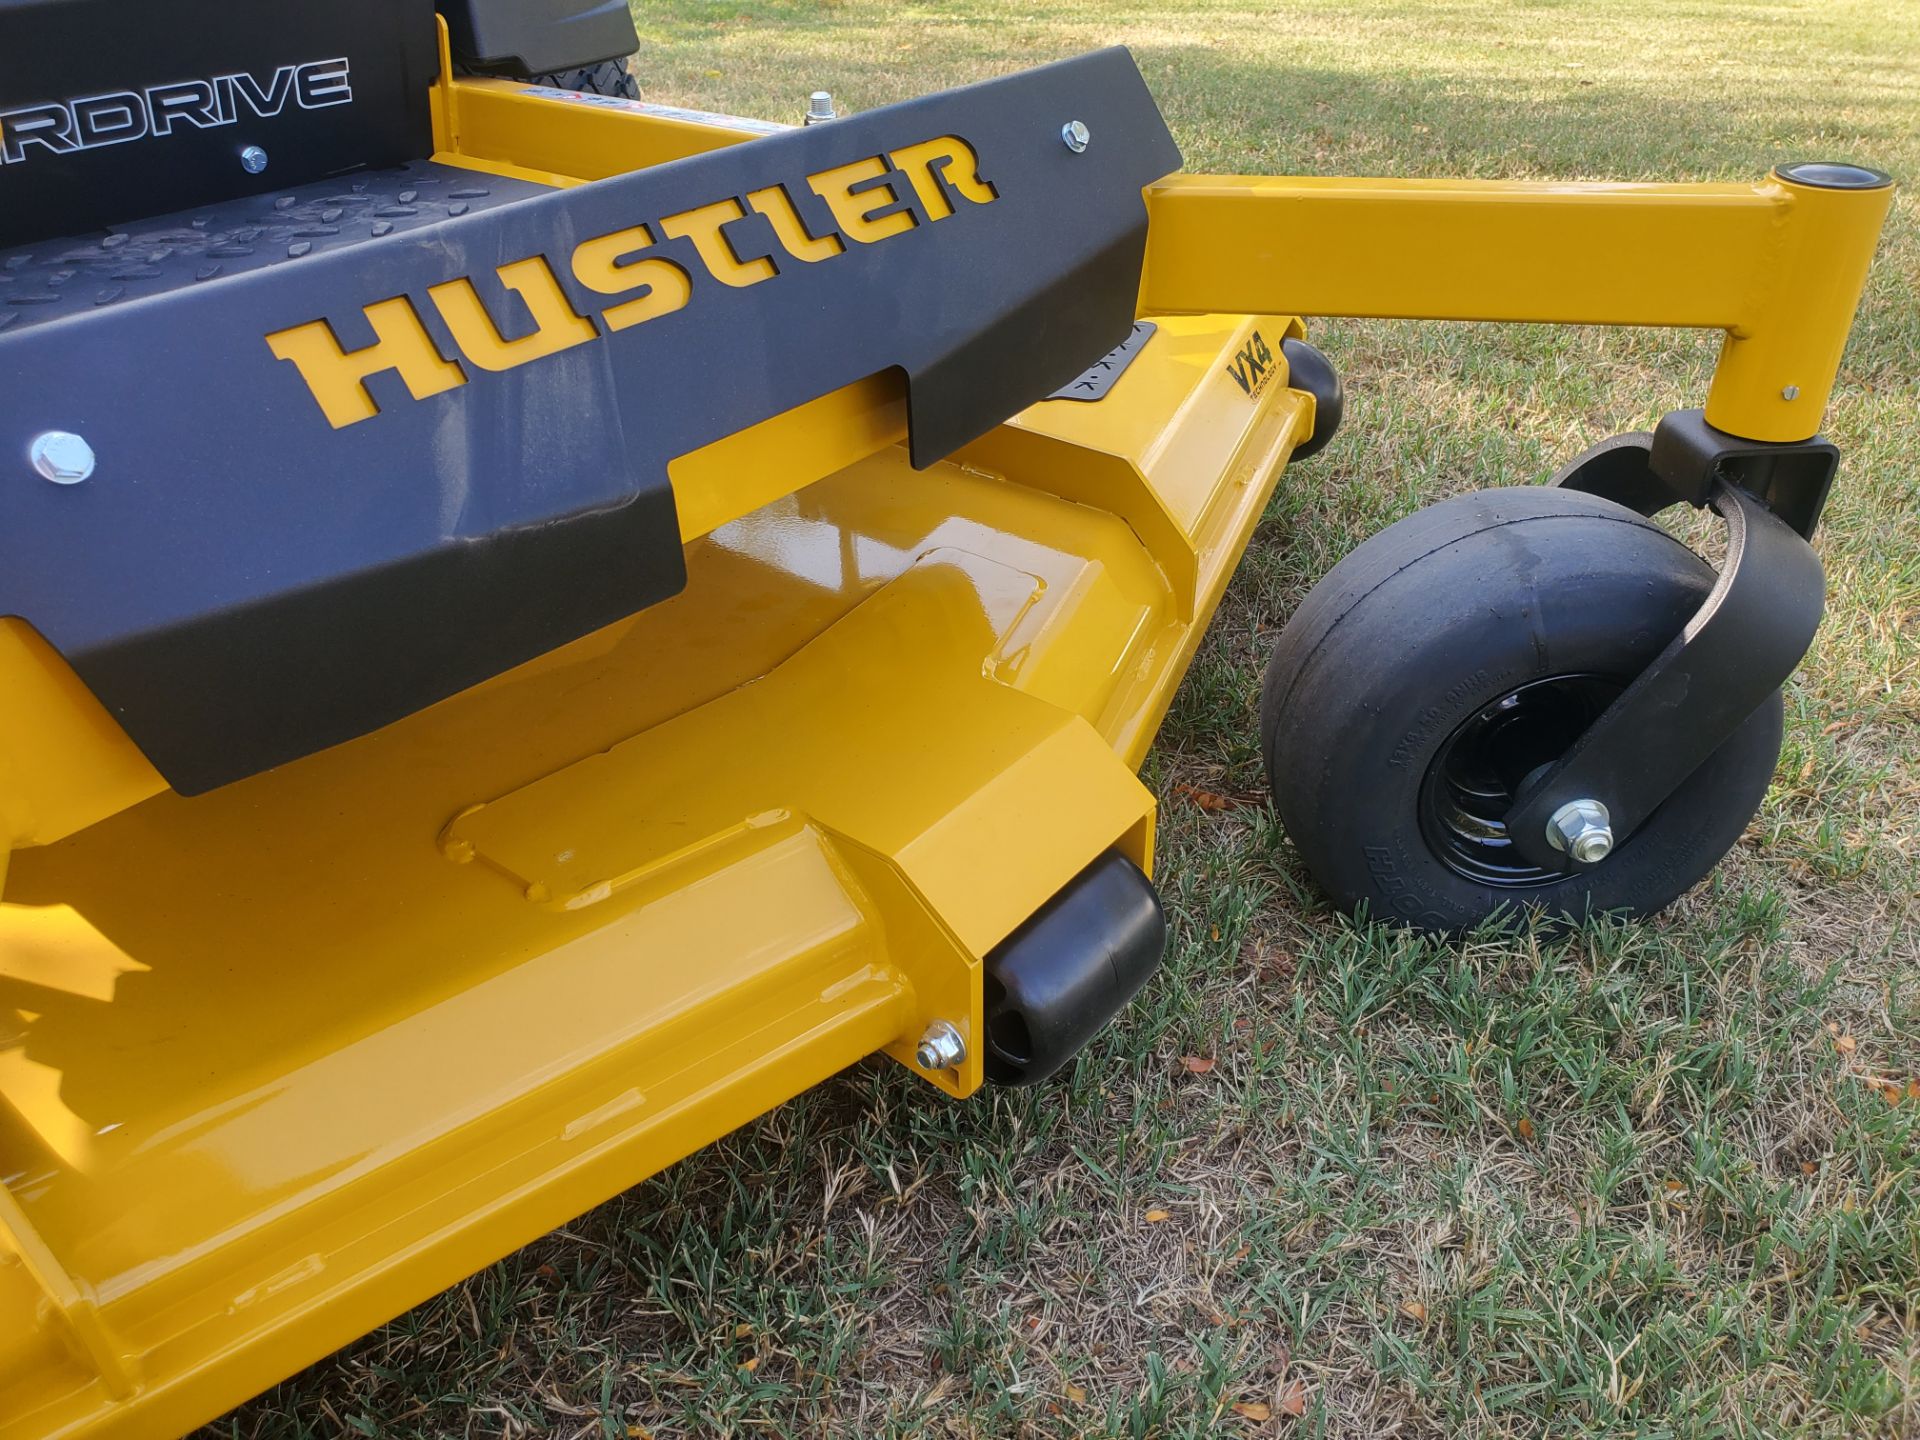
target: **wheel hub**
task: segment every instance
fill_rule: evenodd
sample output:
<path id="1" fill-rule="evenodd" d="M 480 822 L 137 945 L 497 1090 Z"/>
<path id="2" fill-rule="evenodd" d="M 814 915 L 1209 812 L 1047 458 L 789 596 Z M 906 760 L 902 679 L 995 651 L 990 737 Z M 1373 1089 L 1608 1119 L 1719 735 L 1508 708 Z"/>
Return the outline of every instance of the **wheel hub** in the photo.
<path id="1" fill-rule="evenodd" d="M 1505 819 L 1528 780 L 1558 759 L 1626 686 L 1623 680 L 1595 674 L 1573 674 L 1534 681 L 1499 696 L 1459 724 L 1437 750 L 1423 780 L 1419 802 L 1421 830 L 1429 846 L 1452 870 L 1470 880 L 1497 888 L 1530 888 L 1565 879 L 1567 868 L 1538 866 L 1515 852 Z M 1613 849 L 1603 809 L 1576 817 L 1578 833 L 1566 852 L 1585 865 L 1595 863 Z"/>

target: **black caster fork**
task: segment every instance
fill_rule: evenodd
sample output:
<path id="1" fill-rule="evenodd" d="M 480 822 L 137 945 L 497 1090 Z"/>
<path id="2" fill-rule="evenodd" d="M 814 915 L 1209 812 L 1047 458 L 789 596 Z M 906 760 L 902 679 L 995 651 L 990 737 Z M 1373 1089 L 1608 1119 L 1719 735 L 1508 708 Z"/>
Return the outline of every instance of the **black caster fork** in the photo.
<path id="1" fill-rule="evenodd" d="M 1699 881 L 1733 845 L 1759 806 L 1777 762 L 1782 726 L 1780 687 L 1805 654 L 1823 614 L 1824 571 L 1808 542 L 1838 461 L 1826 441 L 1765 445 L 1722 434 L 1690 410 L 1667 416 L 1655 432 L 1621 436 L 1588 450 L 1543 486 L 1475 492 L 1424 509 L 1366 541 L 1328 573 L 1284 629 L 1267 671 L 1262 710 L 1265 758 L 1278 811 L 1309 869 L 1338 903 L 1432 932 L 1461 933 L 1507 907 L 1573 918 L 1602 911 L 1652 914 Z M 1727 527 L 1726 560 L 1717 572 L 1647 518 L 1675 502 L 1715 509 Z"/>

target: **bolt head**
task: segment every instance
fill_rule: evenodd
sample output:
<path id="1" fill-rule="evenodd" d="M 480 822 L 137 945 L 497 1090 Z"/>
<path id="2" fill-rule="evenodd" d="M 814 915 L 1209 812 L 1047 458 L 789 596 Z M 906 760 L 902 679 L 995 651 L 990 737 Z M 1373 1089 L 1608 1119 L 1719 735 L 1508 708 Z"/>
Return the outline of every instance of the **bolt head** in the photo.
<path id="1" fill-rule="evenodd" d="M 1796 385 L 1789 385 L 1784 387 L 1781 393 L 1783 399 L 1790 402 L 1798 398 L 1801 389 Z"/>
<path id="2" fill-rule="evenodd" d="M 928 1027 L 916 1050 L 915 1058 L 921 1068 L 932 1071 L 955 1068 L 964 1061 L 967 1053 L 964 1040 L 957 1028 L 947 1021 L 935 1021 Z"/>
<path id="3" fill-rule="evenodd" d="M 807 125 L 838 118 L 830 91 L 818 90 L 810 94 L 805 119 Z"/>
<path id="4" fill-rule="evenodd" d="M 1085 152 L 1090 142 L 1090 129 L 1081 121 L 1076 119 L 1068 122 L 1061 129 L 1062 140 L 1069 150 L 1077 154 Z"/>
<path id="5" fill-rule="evenodd" d="M 34 469 L 44 478 L 54 483 L 66 485 L 79 483 L 89 478 L 94 470 L 96 461 L 94 453 L 86 441 L 79 435 L 63 431 L 48 431 L 34 437 L 29 446 L 29 456 Z"/>
<path id="6" fill-rule="evenodd" d="M 241 150 L 239 159 L 243 169 L 249 174 L 258 175 L 267 168 L 269 161 L 268 153 L 259 145 L 248 145 Z"/>
<path id="7" fill-rule="evenodd" d="M 1604 831 L 1600 833 L 1587 833 L 1575 840 L 1571 848 L 1571 853 L 1576 861 L 1583 864 L 1597 864 L 1611 853 L 1613 842 L 1610 832 Z"/>
<path id="8" fill-rule="evenodd" d="M 1593 865 L 1609 857 L 1615 843 L 1607 807 L 1597 799 L 1583 798 L 1569 802 L 1558 809 L 1548 822 L 1546 838 L 1549 844 L 1567 854 L 1578 864 Z"/>

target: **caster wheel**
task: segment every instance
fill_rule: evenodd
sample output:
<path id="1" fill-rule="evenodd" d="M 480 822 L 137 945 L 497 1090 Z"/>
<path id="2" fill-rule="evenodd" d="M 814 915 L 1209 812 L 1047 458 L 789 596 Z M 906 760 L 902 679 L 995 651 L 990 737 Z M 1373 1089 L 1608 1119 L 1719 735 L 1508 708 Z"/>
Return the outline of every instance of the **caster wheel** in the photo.
<path id="1" fill-rule="evenodd" d="M 1633 511 L 1597 497 L 1559 489 L 1523 487 L 1466 494 L 1420 511 L 1364 542 L 1330 571 L 1283 630 L 1266 673 L 1262 705 L 1263 754 L 1278 814 L 1314 877 L 1339 905 L 1430 932 L 1458 935 L 1504 909 L 1535 909 L 1566 919 L 1606 911 L 1643 915 L 1658 911 L 1699 881 L 1735 842 L 1764 797 L 1782 742 L 1782 704 L 1777 691 L 1632 835 L 1596 864 L 1543 870 L 1514 853 L 1503 822 L 1516 794 L 1536 771 L 1553 762 L 1684 626 L 1713 587 L 1715 571 L 1690 550 Z"/>

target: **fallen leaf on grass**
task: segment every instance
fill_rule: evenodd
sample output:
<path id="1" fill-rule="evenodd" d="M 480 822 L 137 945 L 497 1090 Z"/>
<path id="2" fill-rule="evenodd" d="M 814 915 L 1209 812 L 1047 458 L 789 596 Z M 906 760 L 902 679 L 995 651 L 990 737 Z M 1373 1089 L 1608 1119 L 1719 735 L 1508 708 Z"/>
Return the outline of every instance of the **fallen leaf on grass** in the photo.
<path id="1" fill-rule="evenodd" d="M 1282 1386 L 1277 1395 L 1278 1409 L 1280 1414 L 1297 1418 L 1305 1413 L 1307 1390 L 1304 1380 L 1294 1379 Z"/>
<path id="2" fill-rule="evenodd" d="M 1175 792 L 1193 801 L 1199 808 L 1209 811 L 1223 811 L 1231 808 L 1234 802 L 1224 795 L 1185 784 L 1176 784 Z"/>
<path id="3" fill-rule="evenodd" d="M 1428 1309 L 1422 1302 L 1415 1300 L 1403 1303 L 1399 1308 L 1401 1313 L 1417 1323 L 1425 1323 L 1428 1317 Z"/>
<path id="4" fill-rule="evenodd" d="M 1516 1124 L 1516 1132 L 1523 1141 L 1530 1141 L 1534 1138 L 1535 1130 L 1530 1118 L 1522 1116 Z"/>
<path id="5" fill-rule="evenodd" d="M 1190 800 L 1199 808 L 1206 811 L 1215 812 L 1258 806 L 1266 801 L 1265 793 L 1225 794 L 1183 783 L 1178 783 L 1173 787 L 1174 793 Z"/>
<path id="6" fill-rule="evenodd" d="M 1837 1053 L 1845 1055 L 1854 1053 L 1857 1048 L 1857 1040 L 1849 1033 L 1844 1033 L 1834 1039 L 1834 1047 Z"/>
<path id="7" fill-rule="evenodd" d="M 748 1359 L 740 1364 L 739 1369 L 750 1374 L 756 1370 L 760 1362 L 760 1358 L 756 1356 Z"/>
<path id="8" fill-rule="evenodd" d="M 1180 1063 L 1190 1074 L 1207 1074 L 1213 1070 L 1216 1062 L 1213 1058 L 1189 1055 L 1181 1057 Z"/>
<path id="9" fill-rule="evenodd" d="M 1271 1418 L 1272 1410 L 1267 1404 L 1259 1402 L 1234 1403 L 1231 1408 L 1236 1413 L 1247 1419 L 1255 1421 L 1265 1421 Z"/>
<path id="10" fill-rule="evenodd" d="M 1145 1217 L 1146 1222 L 1151 1224 L 1163 1222 L 1171 1218 L 1171 1212 L 1163 1209 L 1151 1209 L 1146 1212 Z"/>
<path id="11" fill-rule="evenodd" d="M 753 1333 L 753 1326 L 749 1323 L 743 1322 L 736 1325 L 733 1333 L 735 1339 L 744 1339 L 750 1337 Z"/>
<path id="12" fill-rule="evenodd" d="M 1072 1402 L 1076 1404 L 1084 1403 L 1088 1397 L 1085 1389 L 1077 1385 L 1069 1383 L 1064 1387 L 1066 1396 Z"/>

